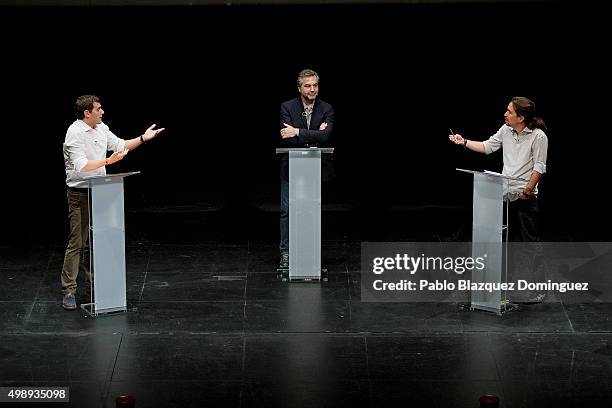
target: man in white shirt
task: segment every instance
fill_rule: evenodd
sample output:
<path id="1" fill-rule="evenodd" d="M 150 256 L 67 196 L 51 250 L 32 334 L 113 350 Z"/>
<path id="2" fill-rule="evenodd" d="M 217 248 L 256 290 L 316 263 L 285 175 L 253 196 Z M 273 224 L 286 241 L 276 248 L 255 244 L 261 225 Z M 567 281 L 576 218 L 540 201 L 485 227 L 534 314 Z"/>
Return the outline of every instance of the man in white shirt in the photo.
<path id="1" fill-rule="evenodd" d="M 84 95 L 77 98 L 75 105 L 75 112 L 77 119 L 69 126 L 63 147 L 66 175 L 69 227 L 69 236 L 61 276 L 61 281 L 63 297 L 62 305 L 67 311 L 76 309 L 75 293 L 77 288 L 76 281 L 81 261 L 86 274 L 87 281 L 91 283 L 91 275 L 89 267 L 89 210 L 87 182 L 83 180 L 83 176 L 100 175 L 106 174 L 106 167 L 122 160 L 129 151 L 134 149 L 156 137 L 165 128 L 155 129 L 155 124 L 148 128 L 143 135 L 129 140 L 123 140 L 114 135 L 102 121 L 104 112 L 98 97 L 93 95 Z M 108 158 L 107 151 L 114 151 Z"/>
<path id="2" fill-rule="evenodd" d="M 459 134 L 451 134 L 448 139 L 459 145 L 463 145 L 466 149 L 485 154 L 489 154 L 503 148 L 503 169 L 502 174 L 525 180 L 523 181 L 510 181 L 504 185 L 504 195 L 508 202 L 510 232 L 509 241 L 536 243 L 540 242 L 539 227 L 539 208 L 537 196 L 538 192 L 537 186 L 542 176 L 546 171 L 548 140 L 546 133 L 546 126 L 542 118 L 535 115 L 535 103 L 526 97 L 514 97 L 510 102 L 504 115 L 505 123 L 495 134 L 485 141 L 475 141 L 466 139 Z M 542 274 L 541 255 L 541 244 L 528 244 L 529 248 L 534 250 L 533 254 L 529 256 L 532 270 L 535 271 L 533 277 L 537 283 L 543 278 Z M 540 303 L 544 298 L 544 293 L 538 293 L 521 303 Z"/>

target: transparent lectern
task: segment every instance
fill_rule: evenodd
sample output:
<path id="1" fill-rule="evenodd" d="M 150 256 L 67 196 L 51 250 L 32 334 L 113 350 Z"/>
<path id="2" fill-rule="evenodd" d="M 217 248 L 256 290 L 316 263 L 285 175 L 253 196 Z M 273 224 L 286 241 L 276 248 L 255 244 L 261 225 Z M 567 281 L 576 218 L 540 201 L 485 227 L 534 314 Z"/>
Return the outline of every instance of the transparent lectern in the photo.
<path id="1" fill-rule="evenodd" d="M 123 181 L 125 177 L 140 173 L 139 171 L 106 175 L 85 177 L 89 185 L 90 225 L 90 257 L 92 277 L 91 288 L 92 299 L 90 303 L 81 305 L 82 309 L 92 316 L 127 310 L 126 291 L 125 237 L 124 214 L 124 196 Z"/>
<path id="2" fill-rule="evenodd" d="M 276 154 L 289 154 L 289 280 L 321 280 L 321 160 L 322 154 L 333 153 L 334 148 L 276 148 Z"/>
<path id="3" fill-rule="evenodd" d="M 456 170 L 473 174 L 474 181 L 473 194 L 472 258 L 481 257 L 486 254 L 486 267 L 482 270 L 472 269 L 471 283 L 498 283 L 507 282 L 507 274 L 508 266 L 507 262 L 508 224 L 508 206 L 506 202 L 506 214 L 504 218 L 504 184 L 511 180 L 520 181 L 528 181 L 488 171 L 482 172 L 456 168 Z M 495 290 L 490 292 L 473 290 L 471 294 L 470 308 L 492 312 L 500 315 L 517 307 L 513 304 L 507 302 L 505 291 Z M 504 229 L 506 232 L 504 240 Z"/>

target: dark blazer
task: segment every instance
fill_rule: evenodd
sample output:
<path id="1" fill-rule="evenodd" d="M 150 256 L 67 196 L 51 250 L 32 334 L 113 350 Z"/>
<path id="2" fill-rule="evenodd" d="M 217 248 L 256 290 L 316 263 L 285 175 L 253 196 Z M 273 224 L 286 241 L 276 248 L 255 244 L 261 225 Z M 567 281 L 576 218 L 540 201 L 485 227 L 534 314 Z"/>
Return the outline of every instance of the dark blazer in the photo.
<path id="1" fill-rule="evenodd" d="M 295 137 L 287 139 L 280 139 L 279 147 L 326 147 L 334 128 L 334 109 L 330 104 L 318 98 L 315 100 L 311 117 L 310 127 L 308 128 L 301 97 L 297 97 L 281 104 L 280 121 L 280 129 L 285 128 L 284 123 L 288 124 L 299 129 L 299 135 Z M 333 178 L 335 174 L 332 155 L 326 154 L 322 156 L 322 177 L 323 181 L 327 181 Z M 288 180 L 288 155 L 282 155 L 280 173 L 281 179 Z M 328 124 L 325 130 L 319 130 L 320 125 L 324 122 Z"/>

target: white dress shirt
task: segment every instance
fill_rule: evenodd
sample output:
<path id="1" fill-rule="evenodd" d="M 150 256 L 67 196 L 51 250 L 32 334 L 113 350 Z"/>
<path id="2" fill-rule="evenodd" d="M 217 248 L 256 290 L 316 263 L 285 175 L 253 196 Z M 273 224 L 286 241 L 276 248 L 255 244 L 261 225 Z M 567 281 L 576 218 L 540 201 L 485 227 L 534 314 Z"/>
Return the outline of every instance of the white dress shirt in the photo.
<path id="1" fill-rule="evenodd" d="M 546 173 L 546 166 L 548 142 L 547 136 L 542 130 L 537 128 L 533 130 L 525 128 L 519 134 L 511 127 L 504 124 L 501 128 L 484 143 L 485 153 L 489 154 L 503 147 L 503 169 L 502 174 L 513 177 L 529 180 L 533 172 L 536 171 L 541 174 Z M 510 201 L 514 201 L 527 185 L 528 181 L 519 181 L 509 180 L 504 187 L 504 193 Z M 532 193 L 537 194 L 537 186 Z"/>
<path id="2" fill-rule="evenodd" d="M 65 163 L 66 179 L 66 183 L 69 187 L 84 188 L 88 188 L 88 183 L 83 180 L 83 176 L 106 175 L 105 165 L 99 168 L 91 171 L 81 171 L 85 166 L 89 160 L 102 160 L 106 159 L 107 151 L 121 151 L 125 149 L 125 140 L 119 138 L 110 131 L 107 125 L 101 123 L 94 128 L 91 127 L 82 120 L 77 119 L 69 126 L 63 146 L 63 151 Z"/>

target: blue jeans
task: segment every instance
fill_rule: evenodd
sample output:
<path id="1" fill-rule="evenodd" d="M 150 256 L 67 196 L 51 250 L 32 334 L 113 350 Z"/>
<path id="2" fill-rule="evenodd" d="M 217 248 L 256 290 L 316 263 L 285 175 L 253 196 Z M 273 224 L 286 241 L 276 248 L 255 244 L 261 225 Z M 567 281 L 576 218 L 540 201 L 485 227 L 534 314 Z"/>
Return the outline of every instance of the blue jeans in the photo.
<path id="1" fill-rule="evenodd" d="M 289 182 L 281 179 L 281 192 L 280 215 L 280 243 L 279 248 L 281 253 L 288 252 L 289 250 Z"/>

